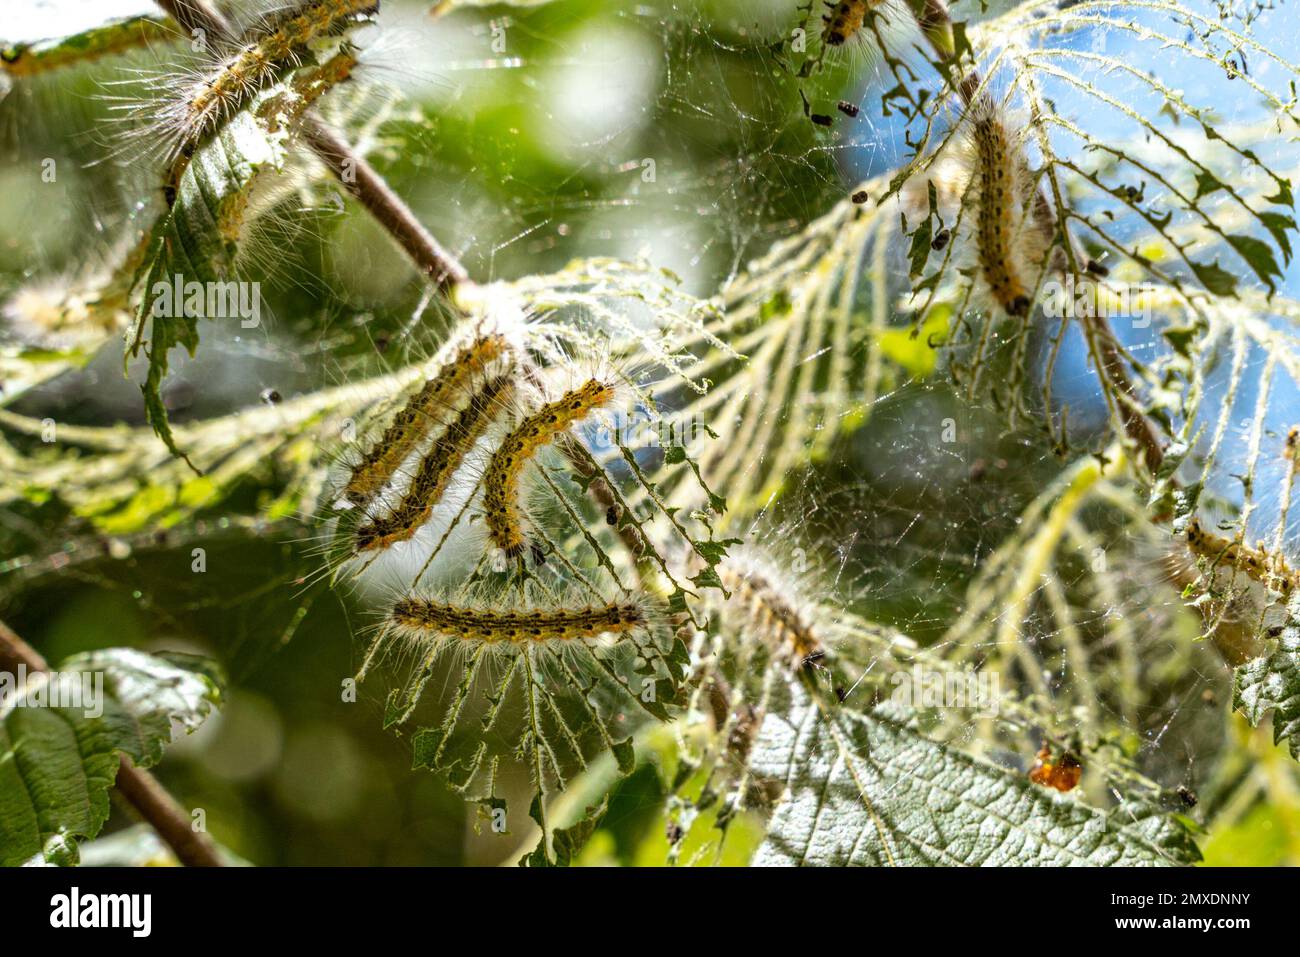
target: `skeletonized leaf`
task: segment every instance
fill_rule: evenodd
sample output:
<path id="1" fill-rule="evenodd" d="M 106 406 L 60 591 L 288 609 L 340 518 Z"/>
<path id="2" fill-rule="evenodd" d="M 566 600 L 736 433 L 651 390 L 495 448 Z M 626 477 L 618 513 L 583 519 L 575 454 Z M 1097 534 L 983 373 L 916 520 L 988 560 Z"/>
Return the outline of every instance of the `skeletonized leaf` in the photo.
<path id="1" fill-rule="evenodd" d="M 878 708 L 868 716 L 841 709 L 827 714 L 815 705 L 801 685 L 775 687 L 772 702 L 751 756 L 751 768 L 759 775 L 784 781 L 785 790 L 754 863 L 761 865 L 1174 865 L 1194 863 L 1200 856 L 1187 831 L 1177 821 L 1147 805 L 1128 802 L 1107 813 L 1040 788 L 1024 778 L 929 741 L 910 728 L 898 713 Z"/>
<path id="2" fill-rule="evenodd" d="M 397 726 L 412 715 L 431 678 L 447 668 L 444 657 L 460 658 L 465 663 L 450 672 L 460 680 L 443 688 L 434 707 L 439 723 L 422 726 L 413 736 L 414 766 L 440 772 L 452 787 L 472 798 L 490 794 L 501 760 L 516 760 L 526 766 L 540 792 L 562 791 L 570 777 L 602 752 L 611 752 L 625 774 L 635 763 L 629 733 L 643 720 L 669 720 L 678 698 L 688 654 L 681 640 L 668 632 L 597 649 L 580 646 L 561 648 L 528 648 L 501 657 L 481 651 L 467 656 L 449 646 L 423 660 L 404 685 L 390 692 L 385 723 Z"/>
<path id="3" fill-rule="evenodd" d="M 5 688 L 7 702 L 0 706 L 0 866 L 41 862 L 72 864 L 78 860 L 76 840 L 95 836 L 109 814 L 108 790 L 116 778 L 121 753 L 142 769 L 158 763 L 176 725 L 192 732 L 219 701 L 219 688 L 205 661 L 196 658 L 152 655 L 129 649 L 108 649 L 75 656 L 64 661 L 51 676 L 28 676 L 23 688 Z"/>

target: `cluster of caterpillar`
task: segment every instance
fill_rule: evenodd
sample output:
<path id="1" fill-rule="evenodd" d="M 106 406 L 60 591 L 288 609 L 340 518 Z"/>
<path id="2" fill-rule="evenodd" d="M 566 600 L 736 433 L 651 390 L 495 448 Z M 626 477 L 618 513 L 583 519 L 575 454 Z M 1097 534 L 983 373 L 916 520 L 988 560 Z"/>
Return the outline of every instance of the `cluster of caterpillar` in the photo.
<path id="1" fill-rule="evenodd" d="M 455 474 L 468 453 L 486 431 L 502 404 L 508 402 L 514 387 L 512 376 L 508 372 L 488 380 L 481 389 L 472 395 L 467 404 L 422 457 L 406 491 L 396 506 L 386 515 L 374 518 L 356 531 L 356 548 L 360 552 L 386 548 L 397 542 L 408 540 L 427 522 L 434 507 L 441 501 Z"/>
<path id="2" fill-rule="evenodd" d="M 747 550 L 729 556 L 717 569 L 723 585 L 733 595 L 726 607 L 736 606 L 743 613 L 745 624 L 765 640 L 777 656 L 787 661 L 793 670 L 812 669 L 826 654 L 811 615 L 794 592 L 779 583 L 789 575 L 783 575 L 770 563 Z"/>
<path id="3" fill-rule="evenodd" d="M 527 531 L 522 498 L 522 478 L 526 468 L 542 448 L 552 444 L 569 433 L 570 428 L 601 410 L 613 407 L 620 394 L 620 383 L 615 376 L 592 377 L 525 417 L 505 436 L 491 458 L 483 480 L 484 494 L 483 506 L 486 525 L 492 544 L 511 560 L 521 555 L 527 543 Z"/>
<path id="4" fill-rule="evenodd" d="M 432 520 L 433 511 L 453 487 L 468 494 L 433 554 L 437 555 L 471 502 L 475 507 L 451 551 L 468 542 L 490 560 L 492 571 L 506 571 L 505 563 L 523 558 L 531 545 L 537 564 L 545 561 L 531 530 L 529 483 L 543 449 L 558 445 L 571 452 L 574 426 L 613 416 L 637 396 L 650 402 L 632 383 L 633 372 L 598 358 L 589 374 L 578 373 L 579 364 L 566 359 L 543 374 L 532 368 L 522 343 L 514 344 L 508 324 L 500 328 L 443 350 L 450 354 L 396 412 L 378 437 L 363 441 L 361 451 L 334 498 L 335 529 L 327 550 L 341 566 L 370 555 L 354 572 L 360 574 L 389 547 L 411 539 Z M 557 376 L 580 384 L 558 385 Z M 471 455 L 483 440 L 483 450 Z M 480 528 L 486 540 L 475 538 Z"/>
<path id="5" fill-rule="evenodd" d="M 352 468 L 341 495 L 354 506 L 364 507 L 392 480 L 398 469 L 436 426 L 442 413 L 466 395 L 471 385 L 491 364 L 510 354 L 510 346 L 504 334 L 490 333 L 454 350 L 451 356 L 397 412 L 392 422 Z"/>
<path id="6" fill-rule="evenodd" d="M 328 511 L 330 563 L 372 598 L 380 611 L 371 643 L 356 676 L 360 681 L 383 662 L 388 671 L 408 669 L 402 687 L 390 692 L 388 720 L 400 724 L 413 712 L 431 675 L 445 666 L 464 676 L 443 719 L 455 726 L 461 703 L 486 688 L 468 680 L 470 675 L 511 674 L 525 660 L 549 696 L 576 696 L 590 719 L 603 721 L 633 700 L 647 712 L 661 717 L 677 687 L 679 666 L 665 655 L 675 638 L 666 602 L 656 592 L 625 584 L 610 566 L 608 580 L 563 551 L 542 553 L 540 545 L 565 546 L 551 541 L 528 500 L 532 474 L 550 466 L 543 449 L 569 442 L 591 455 L 576 429 L 596 413 L 613 411 L 639 392 L 631 369 L 598 353 L 595 362 L 571 359 L 543 329 L 512 309 L 493 310 L 471 331 L 455 330 L 419 384 L 412 387 L 355 447 L 357 458 L 338 469 Z M 521 558 L 518 567 L 502 567 L 502 553 Z M 530 543 L 535 557 L 531 568 L 521 560 Z M 508 681 L 482 693 L 500 696 Z"/>
<path id="7" fill-rule="evenodd" d="M 239 46 L 196 79 L 186 83 L 180 95 L 163 109 L 163 121 L 174 132 L 168 157 L 170 164 L 163 190 L 168 205 L 174 203 L 180 179 L 198 147 L 219 130 L 229 119 L 251 104 L 255 96 L 301 65 L 303 57 L 315 41 L 340 35 L 360 21 L 377 13 L 379 0 L 315 0 L 276 14 L 260 27 L 250 32 Z"/>
<path id="8" fill-rule="evenodd" d="M 348 575 L 358 575 L 388 548 L 411 539 L 429 522 L 436 507 L 443 502 L 478 442 L 513 402 L 519 373 L 516 348 L 505 333 L 494 331 L 454 339 L 443 350 L 425 381 L 403 402 L 381 432 L 360 438 L 360 450 L 332 497 L 335 523 L 326 552 L 341 571 L 356 559 L 368 558 L 363 565 L 350 565 Z"/>

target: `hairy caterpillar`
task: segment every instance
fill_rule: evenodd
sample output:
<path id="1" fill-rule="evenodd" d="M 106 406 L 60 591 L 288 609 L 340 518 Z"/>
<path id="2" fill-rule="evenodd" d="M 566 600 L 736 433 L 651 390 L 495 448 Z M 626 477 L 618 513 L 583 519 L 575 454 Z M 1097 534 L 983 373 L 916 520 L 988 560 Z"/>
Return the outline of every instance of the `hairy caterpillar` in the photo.
<path id="1" fill-rule="evenodd" d="M 1017 193 L 1019 162 L 1013 153 L 1005 125 L 991 107 L 981 107 L 972 120 L 972 130 L 978 186 L 976 242 L 980 270 L 995 300 L 1010 316 L 1027 315 L 1030 300 L 1016 255 L 1018 234 L 1022 225 L 1022 206 Z"/>
<path id="2" fill-rule="evenodd" d="M 514 386 L 512 374 L 503 374 L 489 381 L 436 440 L 421 460 L 406 492 L 396 507 L 387 515 L 374 519 L 357 530 L 355 543 L 358 552 L 386 548 L 397 542 L 410 539 L 420 527 L 426 523 L 433 509 L 442 498 L 453 476 L 472 447 L 485 432 L 500 405 L 508 401 Z"/>
<path id="3" fill-rule="evenodd" d="M 352 470 L 341 495 L 355 506 L 364 506 L 392 479 L 397 470 L 421 441 L 428 436 L 442 411 L 453 406 L 457 397 L 465 394 L 474 378 L 485 370 L 488 365 L 509 352 L 508 340 L 502 334 L 490 334 L 478 338 L 460 349 L 398 412 L 393 421 Z"/>
<path id="4" fill-rule="evenodd" d="M 52 280 L 29 284 L 18 289 L 0 307 L 0 313 L 14 334 L 22 340 L 47 347 L 64 348 L 97 344 L 104 337 L 125 327 L 130 321 L 129 302 L 123 288 L 125 284 L 108 275 L 77 283 Z"/>
<path id="5" fill-rule="evenodd" d="M 233 116 L 252 102 L 253 97 L 288 71 L 298 67 L 303 53 L 314 40 L 339 34 L 358 19 L 375 14 L 379 0 L 316 0 L 287 11 L 272 20 L 265 30 L 223 60 L 212 70 L 188 86 L 183 96 L 165 111 L 165 117 L 179 134 L 172 151 L 173 158 L 164 189 L 169 206 L 174 201 L 180 178 L 198 146 Z"/>
<path id="6" fill-rule="evenodd" d="M 826 5 L 831 13 L 822 17 L 825 26 L 823 32 L 823 42 L 831 46 L 841 46 L 856 35 L 862 28 L 870 4 L 865 0 L 843 0 L 836 2 L 827 1 Z"/>
<path id="7" fill-rule="evenodd" d="M 812 668 L 826 653 L 808 614 L 800 606 L 798 599 L 777 583 L 784 577 L 768 563 L 743 552 L 728 557 L 717 569 L 724 586 L 734 593 L 731 601 L 737 603 L 751 627 L 767 640 L 775 652 L 785 654 L 793 668 Z"/>
<path id="8" fill-rule="evenodd" d="M 1186 534 L 1188 547 L 1193 553 L 1214 563 L 1241 569 L 1248 577 L 1277 587 L 1285 596 L 1300 587 L 1300 571 L 1290 568 L 1282 555 L 1271 556 L 1261 543 L 1251 547 L 1208 531 L 1197 518 L 1193 517 L 1188 525 Z"/>
<path id="9" fill-rule="evenodd" d="M 389 617 L 389 625 L 410 636 L 434 635 L 466 642 L 479 642 L 487 644 L 562 643 L 596 639 L 603 635 L 618 635 L 645 631 L 653 623 L 650 609 L 635 601 L 622 601 L 582 607 L 533 608 L 514 610 L 499 610 L 457 605 L 423 598 L 405 597 L 395 604 Z"/>
<path id="10" fill-rule="evenodd" d="M 67 66 L 121 53 L 154 43 L 177 39 L 179 35 L 172 23 L 164 16 L 140 15 L 115 20 L 81 34 L 72 42 L 65 38 L 7 45 L 0 49 L 0 70 L 13 77 L 30 77 Z"/>
<path id="11" fill-rule="evenodd" d="M 1264 650 L 1260 636 L 1261 624 L 1267 626 L 1270 618 L 1277 617 L 1266 612 L 1264 597 L 1258 589 L 1238 588 L 1228 593 L 1215 593 L 1206 587 L 1203 577 L 1185 548 L 1171 551 L 1165 556 L 1162 566 L 1165 577 L 1178 591 L 1196 596 L 1188 604 L 1199 614 L 1205 633 L 1228 664 L 1235 667 L 1258 656 Z"/>
<path id="12" fill-rule="evenodd" d="M 525 543 L 521 499 L 521 478 L 524 469 L 542 447 L 553 442 L 572 425 L 614 402 L 619 390 L 614 382 L 592 377 L 577 388 L 567 392 L 557 400 L 545 404 L 536 412 L 528 416 L 504 438 L 489 462 L 484 480 L 484 507 L 486 524 L 491 541 L 510 559 L 522 553 Z"/>

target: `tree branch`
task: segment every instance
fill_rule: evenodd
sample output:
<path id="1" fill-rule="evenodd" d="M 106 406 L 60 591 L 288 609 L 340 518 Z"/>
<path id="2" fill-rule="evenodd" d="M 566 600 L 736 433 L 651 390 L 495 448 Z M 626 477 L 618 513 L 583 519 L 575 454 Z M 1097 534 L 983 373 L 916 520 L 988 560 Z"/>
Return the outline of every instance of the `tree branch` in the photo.
<path id="1" fill-rule="evenodd" d="M 361 203 L 441 291 L 445 292 L 468 279 L 467 271 L 423 226 L 408 207 L 364 158 L 354 153 L 340 137 L 317 118 L 309 114 L 304 120 L 304 140 L 342 183 Z"/>
<path id="2" fill-rule="evenodd" d="M 149 772 L 135 767 L 126 755 L 122 755 L 116 785 L 119 792 L 154 829 L 173 851 L 179 861 L 186 866 L 223 866 L 215 845 L 207 835 L 193 830 L 188 813 Z M 21 663 L 29 673 L 46 672 L 50 670 L 44 658 L 2 621 L 0 621 L 0 667 L 14 672 Z"/>

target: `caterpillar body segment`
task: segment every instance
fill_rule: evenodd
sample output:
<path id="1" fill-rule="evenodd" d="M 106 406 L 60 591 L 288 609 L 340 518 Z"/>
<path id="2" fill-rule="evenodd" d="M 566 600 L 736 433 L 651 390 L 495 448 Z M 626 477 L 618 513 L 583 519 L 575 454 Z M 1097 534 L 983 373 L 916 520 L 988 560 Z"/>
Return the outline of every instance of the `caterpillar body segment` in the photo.
<path id="1" fill-rule="evenodd" d="M 318 67 L 303 71 L 295 77 L 286 93 L 271 98 L 264 104 L 258 107 L 258 114 L 263 120 L 269 133 L 276 133 L 287 126 L 300 121 L 307 111 L 324 95 L 336 86 L 349 80 L 358 65 L 358 50 L 345 41 L 336 53 Z"/>
<path id="2" fill-rule="evenodd" d="M 116 19 L 71 39 L 47 40 L 9 44 L 0 47 L 0 72 L 15 78 L 31 77 L 62 68 L 128 52 L 135 49 L 178 40 L 181 36 L 169 19 L 160 15 L 144 14 Z"/>
<path id="3" fill-rule="evenodd" d="M 393 544 L 410 539 L 428 520 L 433 509 L 442 499 L 454 476 L 471 450 L 487 430 L 502 405 L 509 403 L 514 387 L 512 373 L 506 373 L 489 380 L 436 439 L 422 457 L 405 493 L 393 510 L 358 527 L 355 543 L 358 553 L 386 548 Z"/>
<path id="4" fill-rule="evenodd" d="M 615 402 L 620 392 L 618 384 L 610 379 L 592 378 L 527 416 L 507 434 L 491 457 L 484 478 L 483 508 L 487 530 L 493 545 L 509 558 L 521 556 L 526 544 L 525 520 L 521 503 L 523 472 L 542 447 L 553 443 L 576 423 Z"/>
<path id="5" fill-rule="evenodd" d="M 462 347 L 405 403 L 378 439 L 352 468 L 341 497 L 355 507 L 365 507 L 390 483 L 401 466 L 436 427 L 447 409 L 455 407 L 458 399 L 470 394 L 474 383 L 498 360 L 511 360 L 511 346 L 504 335 L 494 333 L 480 337 Z"/>
<path id="6" fill-rule="evenodd" d="M 830 46 L 841 46 L 856 36 L 863 26 L 870 4 L 865 0 L 839 0 L 839 2 L 827 2 L 828 13 L 822 17 L 824 23 L 823 42 Z"/>

